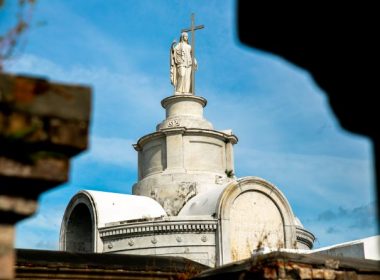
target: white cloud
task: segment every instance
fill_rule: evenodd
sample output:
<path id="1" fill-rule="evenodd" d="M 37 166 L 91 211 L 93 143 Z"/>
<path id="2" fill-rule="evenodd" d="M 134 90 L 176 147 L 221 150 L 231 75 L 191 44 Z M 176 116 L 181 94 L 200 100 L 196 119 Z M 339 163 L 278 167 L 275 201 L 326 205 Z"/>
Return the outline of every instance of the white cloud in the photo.
<path id="1" fill-rule="evenodd" d="M 57 250 L 58 246 L 59 232 L 64 210 L 65 205 L 40 201 L 40 208 L 36 214 L 18 223 L 16 227 L 16 243 L 15 247 L 20 248 L 33 248 L 42 249 Z"/>
<path id="2" fill-rule="evenodd" d="M 80 84 L 91 85 L 93 92 L 93 108 L 92 131 L 95 135 L 112 136 L 123 134 L 128 130 L 128 136 L 138 138 L 144 133 L 150 132 L 155 126 L 147 127 L 147 123 L 153 123 L 159 119 L 164 117 L 163 110 L 159 105 L 160 99 L 167 95 L 165 87 L 163 86 L 164 82 L 159 82 L 151 78 L 144 73 L 140 71 L 126 67 L 122 73 L 112 71 L 105 67 L 101 68 L 97 67 L 88 67 L 77 65 L 69 67 L 60 66 L 48 59 L 33 55 L 25 54 L 16 62 L 7 67 L 9 72 L 18 74 L 21 73 L 45 77 L 48 75 L 49 80 L 73 84 Z M 119 128 L 124 125 L 123 131 Z"/>
<path id="3" fill-rule="evenodd" d="M 135 142 L 131 140 L 119 138 L 113 138 L 97 137 L 95 136 L 91 138 L 91 142 L 90 146 L 89 153 L 84 156 L 81 160 L 90 161 L 88 164 L 91 164 L 91 161 L 99 162 L 106 164 L 120 165 L 120 166 L 134 169 L 137 163 L 137 152 L 131 147 Z"/>
<path id="4" fill-rule="evenodd" d="M 378 234 L 377 230 L 378 220 L 376 213 L 376 202 L 372 202 L 367 204 L 359 206 L 354 205 L 349 207 L 340 206 L 336 206 L 324 211 L 315 214 L 313 218 L 305 221 L 308 226 L 308 229 L 313 231 L 317 238 L 315 246 L 320 247 L 326 246 L 358 239 L 364 238 Z"/>
<path id="5" fill-rule="evenodd" d="M 323 205 L 329 207 L 337 204 L 347 206 L 356 201 L 367 202 L 373 200 L 373 189 L 370 188 L 371 184 L 371 169 L 370 162 L 364 159 L 350 159 L 342 157 L 323 155 L 316 155 L 284 153 L 274 153 L 247 148 L 240 147 L 237 151 L 237 156 L 240 160 L 237 164 L 237 175 L 255 175 L 274 182 L 281 189 L 286 193 L 290 201 L 299 205 L 303 205 L 305 210 L 319 209 Z"/>

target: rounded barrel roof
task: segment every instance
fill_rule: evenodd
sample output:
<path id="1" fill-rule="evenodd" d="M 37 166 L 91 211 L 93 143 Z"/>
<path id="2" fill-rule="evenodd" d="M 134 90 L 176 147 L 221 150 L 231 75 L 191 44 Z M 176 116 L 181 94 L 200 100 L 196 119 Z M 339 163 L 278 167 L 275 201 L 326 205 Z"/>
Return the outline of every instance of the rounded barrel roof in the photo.
<path id="1" fill-rule="evenodd" d="M 143 196 L 116 193 L 87 190 L 82 190 L 73 197 L 66 211 L 71 210 L 77 206 L 81 201 L 87 205 L 96 217 L 97 225 L 99 227 L 103 227 L 109 223 L 130 220 L 166 216 L 166 213 L 159 203 L 151 198 Z M 83 198 L 79 200 L 78 198 Z"/>

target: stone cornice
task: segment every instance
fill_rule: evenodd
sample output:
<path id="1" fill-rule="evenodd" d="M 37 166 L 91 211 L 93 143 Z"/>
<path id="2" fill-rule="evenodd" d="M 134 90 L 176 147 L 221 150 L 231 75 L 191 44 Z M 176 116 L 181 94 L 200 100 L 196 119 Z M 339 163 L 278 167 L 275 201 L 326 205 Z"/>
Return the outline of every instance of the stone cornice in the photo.
<path id="1" fill-rule="evenodd" d="M 228 141 L 232 143 L 232 144 L 236 144 L 238 141 L 238 137 L 232 134 L 227 134 L 223 132 L 215 130 L 205 129 L 192 128 L 180 127 L 173 128 L 167 128 L 163 130 L 156 132 L 148 134 L 140 138 L 137 143 L 133 145 L 136 151 L 140 151 L 145 144 L 150 141 L 159 138 L 163 137 L 166 135 L 179 133 L 185 135 L 198 135 L 213 136 L 222 140 L 223 141 Z"/>
<path id="2" fill-rule="evenodd" d="M 100 228 L 99 231 L 100 237 L 103 239 L 110 239 L 124 237 L 149 236 L 160 234 L 190 233 L 194 233 L 215 232 L 217 228 L 217 220 L 180 220 L 176 221 L 170 220 L 164 220 L 156 221 L 152 220 L 154 221 L 140 222 L 132 224 L 127 224 Z"/>
<path id="3" fill-rule="evenodd" d="M 141 151 L 143 146 L 148 142 L 155 139 L 164 137 L 165 135 L 163 132 L 159 131 L 157 132 L 156 132 L 145 135 L 138 140 L 136 144 L 133 144 L 134 149 L 137 151 Z"/>
<path id="4" fill-rule="evenodd" d="M 204 108 L 207 104 L 207 100 L 204 98 L 199 96 L 189 95 L 173 95 L 175 96 L 170 96 L 163 99 L 161 102 L 162 107 L 166 109 L 167 106 L 174 102 L 190 100 L 193 101 L 200 103 Z"/>
<path id="5" fill-rule="evenodd" d="M 309 247 L 311 249 L 313 248 L 313 244 L 315 239 L 315 237 L 312 233 L 308 231 L 303 228 L 297 226 L 296 229 L 296 237 L 297 241 L 302 243 Z"/>
<path id="6" fill-rule="evenodd" d="M 169 128 L 161 129 L 162 132 L 166 135 L 180 134 L 184 134 L 186 130 L 186 128 L 184 127 L 177 127 L 173 128 Z"/>
<path id="7" fill-rule="evenodd" d="M 227 134 L 223 132 L 215 130 L 206 129 L 188 128 L 184 134 L 187 135 L 200 135 L 215 136 L 219 138 L 224 141 L 228 140 L 230 142 L 235 145 L 238 141 L 238 137 L 233 134 Z"/>

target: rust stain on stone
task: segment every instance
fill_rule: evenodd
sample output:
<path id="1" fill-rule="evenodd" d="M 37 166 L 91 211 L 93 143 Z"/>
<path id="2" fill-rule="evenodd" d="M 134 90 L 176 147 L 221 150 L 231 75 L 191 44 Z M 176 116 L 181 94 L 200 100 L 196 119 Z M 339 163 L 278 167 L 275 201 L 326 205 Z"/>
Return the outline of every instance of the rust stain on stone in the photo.
<path id="1" fill-rule="evenodd" d="M 271 267 L 264 267 L 263 270 L 264 270 L 263 273 L 265 279 L 277 279 L 277 270 L 275 268 Z"/>
<path id="2" fill-rule="evenodd" d="M 13 91 L 15 101 L 22 103 L 32 103 L 37 95 L 45 93 L 49 88 L 49 83 L 46 81 L 42 79 L 31 79 L 24 77 L 18 77 L 14 80 Z"/>
<path id="3" fill-rule="evenodd" d="M 25 103 L 29 103 L 32 102 L 35 96 L 35 83 L 31 82 L 29 79 L 25 79 L 25 78 L 20 77 L 16 79 L 15 80 L 14 89 L 13 91 L 15 100 L 19 102 Z"/>

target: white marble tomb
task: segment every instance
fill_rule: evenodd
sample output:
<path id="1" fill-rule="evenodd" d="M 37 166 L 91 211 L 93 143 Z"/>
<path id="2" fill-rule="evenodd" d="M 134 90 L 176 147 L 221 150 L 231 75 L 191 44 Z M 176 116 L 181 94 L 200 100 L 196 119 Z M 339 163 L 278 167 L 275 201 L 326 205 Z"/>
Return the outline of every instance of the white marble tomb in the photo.
<path id="1" fill-rule="evenodd" d="M 60 237 L 60 249 L 66 251 L 148 255 L 181 256 L 213 267 L 250 257 L 253 251 L 259 247 L 311 249 L 315 238 L 312 233 L 306 230 L 295 216 L 289 203 L 281 191 L 267 180 L 254 176 L 239 178 L 234 177 L 233 147 L 239 140 L 230 130 L 216 130 L 210 122 L 203 117 L 203 110 L 207 103 L 206 99 L 191 93 L 176 92 L 172 95 L 162 100 L 161 105 L 166 111 L 166 118 L 156 126 L 156 131 L 140 138 L 134 146 L 138 154 L 138 181 L 134 184 L 132 195 L 86 190 L 81 191 L 72 198 L 65 211 L 62 223 Z"/>

